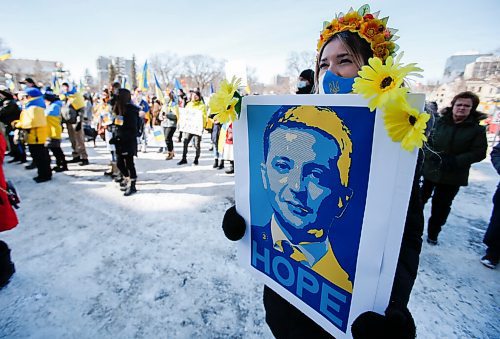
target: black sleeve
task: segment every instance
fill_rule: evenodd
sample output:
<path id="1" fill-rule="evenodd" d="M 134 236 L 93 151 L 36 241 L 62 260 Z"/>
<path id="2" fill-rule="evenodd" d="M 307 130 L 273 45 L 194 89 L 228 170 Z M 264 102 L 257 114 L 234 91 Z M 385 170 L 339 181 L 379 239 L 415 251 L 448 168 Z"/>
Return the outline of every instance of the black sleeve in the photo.
<path id="1" fill-rule="evenodd" d="M 419 152 L 419 157 L 415 171 L 407 214 L 404 229 L 404 231 L 398 261 L 391 294 L 391 303 L 395 303 L 406 307 L 417 275 L 420 254 L 422 246 L 422 237 L 424 225 L 423 206 L 420 194 L 419 180 L 420 178 L 422 158 L 422 152 Z"/>
<path id="2" fill-rule="evenodd" d="M 493 149 L 491 153 L 491 160 L 498 174 L 500 175 L 500 142 L 498 142 L 493 148 Z"/>

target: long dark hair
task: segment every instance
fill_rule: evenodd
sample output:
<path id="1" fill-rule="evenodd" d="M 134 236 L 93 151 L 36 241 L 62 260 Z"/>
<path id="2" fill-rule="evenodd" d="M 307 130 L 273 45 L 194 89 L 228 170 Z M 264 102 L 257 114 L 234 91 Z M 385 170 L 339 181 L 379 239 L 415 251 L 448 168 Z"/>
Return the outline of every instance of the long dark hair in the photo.
<path id="1" fill-rule="evenodd" d="M 131 94 L 129 90 L 128 89 L 120 88 L 118 93 L 118 97 L 116 101 L 115 105 L 113 109 L 113 112 L 118 115 L 124 115 L 126 109 L 126 105 L 130 103 L 131 101 Z"/>
<path id="2" fill-rule="evenodd" d="M 336 39 L 337 39 L 344 45 L 347 50 L 352 56 L 355 62 L 360 69 L 363 66 L 368 64 L 369 58 L 373 57 L 373 51 L 369 43 L 357 34 L 349 31 L 343 31 L 338 33 L 337 33 L 329 40 L 324 43 L 316 58 L 315 73 L 315 88 L 318 88 L 319 70 L 319 63 L 324 49 L 327 44 Z"/>

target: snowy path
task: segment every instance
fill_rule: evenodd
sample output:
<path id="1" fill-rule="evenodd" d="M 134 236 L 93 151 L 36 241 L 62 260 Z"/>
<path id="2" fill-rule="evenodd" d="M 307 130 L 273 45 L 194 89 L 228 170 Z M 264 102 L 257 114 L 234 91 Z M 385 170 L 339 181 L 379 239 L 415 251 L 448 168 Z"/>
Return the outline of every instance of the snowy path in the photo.
<path id="1" fill-rule="evenodd" d="M 103 147 L 89 148 L 91 165 L 83 168 L 73 164 L 68 172 L 55 175 L 52 182 L 37 185 L 31 179 L 35 172 L 25 170 L 19 165 L 5 164 L 7 176 L 15 181 L 23 199 L 21 208 L 18 213 L 21 223 L 15 230 L 0 234 L 12 249 L 17 272 L 9 285 L 0 292 L 0 338 L 223 338 L 227 337 L 272 338 L 265 322 L 262 301 L 262 285 L 237 265 L 235 245 L 224 238 L 219 226 L 224 212 L 234 200 L 234 177 L 212 169 L 212 158 L 208 150 L 208 139 L 203 139 L 200 166 L 176 166 L 176 161 L 168 161 L 152 147 L 137 159 L 139 193 L 124 198 L 116 185 L 102 175 L 109 157 Z M 440 245 L 434 248 L 424 244 L 420 271 L 410 305 L 416 321 L 420 338 L 456 337 L 495 338 L 500 332 L 499 270 L 488 270 L 478 262 L 483 250 L 481 241 L 491 210 L 491 198 L 498 178 L 488 160 L 474 167 L 470 187 L 462 190 L 455 202 L 451 217 L 443 232 Z M 194 149 L 190 148 L 189 163 L 193 160 Z M 180 144 L 176 143 L 176 154 L 179 159 Z"/>

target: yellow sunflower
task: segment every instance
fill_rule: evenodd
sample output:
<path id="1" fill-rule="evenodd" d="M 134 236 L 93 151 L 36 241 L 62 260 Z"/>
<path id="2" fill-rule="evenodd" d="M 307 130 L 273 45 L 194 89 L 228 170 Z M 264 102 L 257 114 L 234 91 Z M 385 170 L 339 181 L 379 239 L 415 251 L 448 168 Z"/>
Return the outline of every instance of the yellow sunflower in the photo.
<path id="1" fill-rule="evenodd" d="M 211 113 L 216 114 L 215 118 L 221 123 L 225 123 L 231 121 L 235 121 L 237 118 L 236 106 L 239 100 L 239 95 L 235 95 L 236 91 L 240 84 L 242 80 L 233 77 L 230 83 L 226 79 L 221 82 L 219 90 L 215 93 L 213 95 L 210 100 L 209 105 Z"/>
<path id="2" fill-rule="evenodd" d="M 385 128 L 393 141 L 397 142 L 401 142 L 401 147 L 410 152 L 416 147 L 421 148 L 424 141 L 428 141 L 425 135 L 425 131 L 430 115 L 426 113 L 420 113 L 417 109 L 413 108 L 407 103 L 406 99 L 396 102 L 392 102 L 385 107 L 383 116 Z"/>
<path id="3" fill-rule="evenodd" d="M 401 87 L 405 77 L 412 72 L 423 71 L 414 64 L 404 66 L 399 62 L 400 57 L 395 64 L 392 56 L 389 56 L 384 65 L 379 57 L 369 58 L 369 65 L 363 67 L 358 73 L 359 77 L 354 80 L 353 91 L 370 100 L 368 106 L 373 111 L 377 107 L 381 108 L 389 102 L 400 100 L 407 92 L 406 88 Z"/>

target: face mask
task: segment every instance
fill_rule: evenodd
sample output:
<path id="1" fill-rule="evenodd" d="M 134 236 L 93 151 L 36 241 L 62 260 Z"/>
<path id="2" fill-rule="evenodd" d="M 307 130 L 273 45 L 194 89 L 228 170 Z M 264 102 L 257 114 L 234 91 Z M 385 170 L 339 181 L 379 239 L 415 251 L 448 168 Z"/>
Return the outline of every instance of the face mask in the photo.
<path id="1" fill-rule="evenodd" d="M 21 89 L 24 91 L 26 88 L 27 87 L 26 84 L 21 84 Z"/>
<path id="2" fill-rule="evenodd" d="M 319 94 L 344 94 L 351 93 L 355 78 L 347 78 L 341 77 L 335 74 L 328 69 L 319 79 L 318 83 L 319 85 Z"/>
<path id="3" fill-rule="evenodd" d="M 304 88 L 308 85 L 307 81 L 301 80 L 303 81 L 298 81 L 297 86 L 298 89 Z"/>

